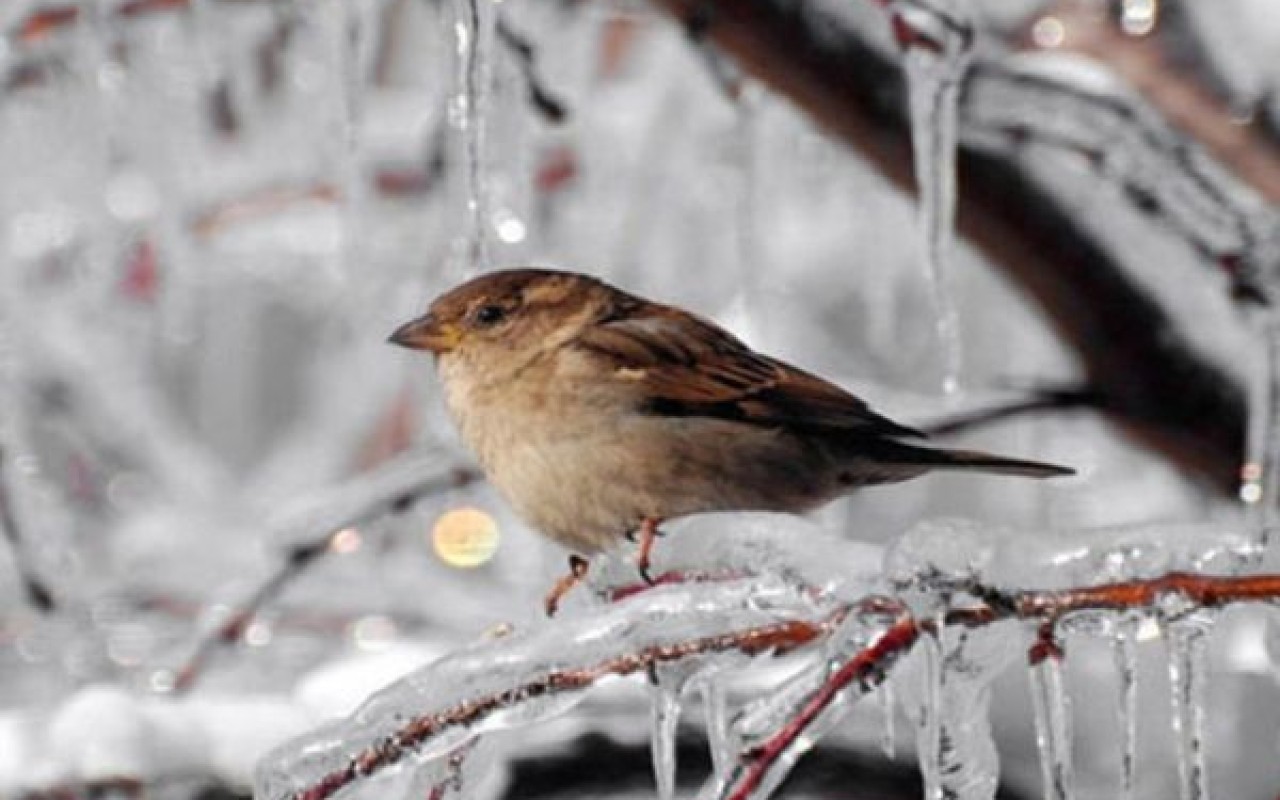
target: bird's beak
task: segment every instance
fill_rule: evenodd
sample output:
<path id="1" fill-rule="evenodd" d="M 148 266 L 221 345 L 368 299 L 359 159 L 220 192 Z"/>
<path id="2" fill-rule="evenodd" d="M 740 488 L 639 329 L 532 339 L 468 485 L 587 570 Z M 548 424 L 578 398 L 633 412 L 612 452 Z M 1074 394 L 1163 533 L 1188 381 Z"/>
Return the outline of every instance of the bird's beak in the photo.
<path id="1" fill-rule="evenodd" d="M 439 322 L 432 314 L 428 313 L 418 318 L 407 322 L 392 333 L 387 341 L 411 349 L 424 350 L 439 354 L 446 353 L 458 347 L 461 338 L 459 329 L 455 325 Z"/>

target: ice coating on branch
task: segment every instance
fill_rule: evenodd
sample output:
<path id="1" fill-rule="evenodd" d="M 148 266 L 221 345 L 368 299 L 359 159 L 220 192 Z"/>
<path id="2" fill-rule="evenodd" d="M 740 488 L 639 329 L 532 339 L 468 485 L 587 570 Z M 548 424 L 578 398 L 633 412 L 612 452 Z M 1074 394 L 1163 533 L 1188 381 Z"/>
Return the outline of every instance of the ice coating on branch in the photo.
<path id="1" fill-rule="evenodd" d="M 922 522 L 910 529 L 891 545 L 885 556 L 884 573 L 887 580 L 917 601 L 917 613 L 931 615 L 946 604 L 946 595 L 963 590 L 986 574 L 1003 549 L 1016 546 L 1022 534 L 961 518 L 942 518 Z"/>
<path id="2" fill-rule="evenodd" d="M 1108 528 L 1047 534 L 1028 532 L 1009 536 L 996 549 L 981 578 L 990 585 L 1042 589 L 1088 586 L 1119 581 L 1157 578 L 1171 571 L 1185 571 L 1231 574 L 1252 563 L 1256 549 L 1250 533 L 1235 525 L 1214 523 L 1192 524 L 1171 523 Z"/>
<path id="3" fill-rule="evenodd" d="M 1274 254 L 1269 254 L 1278 233 L 1274 215 L 1257 196 L 1198 148 L 1186 146 L 1185 140 L 1158 115 L 1125 90 L 1125 85 L 1096 63 L 1071 54 L 1037 52 L 1006 61 L 1000 65 L 981 64 L 974 67 L 967 85 L 962 114 L 967 139 L 976 143 L 1028 142 L 1083 156 L 1093 167 L 1169 222 L 1213 263 L 1226 254 L 1238 254 L 1242 272 L 1274 271 Z"/>
<path id="4" fill-rule="evenodd" d="M 355 714 L 283 746 L 263 760 L 257 779 L 257 796 L 271 800 L 329 797 L 362 775 L 383 771 L 404 762 L 437 759 L 485 732 L 534 724 L 564 713 L 582 699 L 583 691 L 605 676 L 643 671 L 649 666 L 714 660 L 719 652 L 748 649 L 768 652 L 774 638 L 738 639 L 762 631 L 793 635 L 823 618 L 822 608 L 811 598 L 773 577 L 661 587 L 586 614 L 462 649 L 372 695 Z"/>
<path id="5" fill-rule="evenodd" d="M 1030 667 L 1030 680 L 1034 712 L 1037 744 L 1039 752 L 1044 796 L 1049 800 L 1070 800 L 1074 795 L 1074 783 L 1070 700 L 1064 686 L 1061 658 L 1051 654 Z"/>
<path id="6" fill-rule="evenodd" d="M 878 546 L 841 538 L 796 515 L 761 512 L 731 512 L 694 515 L 662 524 L 662 534 L 652 550 L 651 574 L 657 578 L 665 574 L 693 579 L 771 573 L 794 585 L 853 600 L 860 597 L 879 582 L 882 551 Z M 592 585 L 605 592 L 622 587 L 638 588 L 639 577 L 634 566 L 632 545 L 594 560 L 587 576 Z"/>
<path id="7" fill-rule="evenodd" d="M 909 116 L 916 183 L 919 196 L 919 216 L 924 268 L 935 313 L 937 331 L 943 355 L 943 391 L 948 394 L 957 392 L 962 366 L 962 352 L 957 309 L 952 294 L 950 264 L 954 247 L 954 227 L 956 186 L 957 107 L 960 85 L 969 64 L 974 33 L 968 18 L 968 0 L 896 2 L 889 6 L 897 39 L 903 50 L 909 97 Z"/>
<path id="8" fill-rule="evenodd" d="M 1178 761 L 1180 796 L 1182 800 L 1207 800 L 1209 793 L 1205 746 L 1205 709 L 1207 678 L 1207 643 L 1215 615 L 1207 609 L 1200 609 L 1187 616 L 1166 622 L 1164 632 L 1168 651 L 1173 730 Z"/>

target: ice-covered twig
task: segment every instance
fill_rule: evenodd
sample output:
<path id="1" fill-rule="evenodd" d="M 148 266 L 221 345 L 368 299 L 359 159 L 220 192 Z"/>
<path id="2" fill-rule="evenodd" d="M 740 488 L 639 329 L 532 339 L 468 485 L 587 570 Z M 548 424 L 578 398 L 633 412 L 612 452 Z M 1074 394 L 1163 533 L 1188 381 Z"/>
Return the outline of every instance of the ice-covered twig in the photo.
<path id="1" fill-rule="evenodd" d="M 286 541 L 285 558 L 280 567 L 263 581 L 244 601 L 213 629 L 200 638 L 188 660 L 175 672 L 173 690 L 181 692 L 191 689 L 202 674 L 210 658 L 223 646 L 238 641 L 255 616 L 322 556 L 333 551 L 343 533 L 351 527 L 409 507 L 423 497 L 464 486 L 479 478 L 476 473 L 468 469 L 442 467 L 438 461 L 415 458 L 389 464 L 369 475 L 360 476 L 316 499 L 304 500 L 268 521 L 268 538 Z"/>
<path id="2" fill-rule="evenodd" d="M 776 579 L 665 588 L 590 613 L 459 651 L 377 693 L 353 717 L 290 743 L 265 759 L 259 770 L 258 793 L 266 800 L 324 800 L 360 779 L 411 759 L 439 759 L 489 730 L 531 724 L 569 709 L 585 690 L 607 677 L 647 673 L 652 669 L 679 664 L 691 665 L 716 653 L 735 652 L 753 656 L 797 648 L 821 638 L 834 622 L 830 608 L 824 609 Z"/>
<path id="3" fill-rule="evenodd" d="M 856 646 L 833 666 L 827 658 L 814 667 L 826 673 L 825 677 L 805 693 L 782 692 L 743 717 L 735 727 L 739 736 L 758 718 L 781 722 L 765 736 L 746 738 L 729 775 L 714 782 L 715 797 L 725 800 L 747 800 L 754 797 L 765 797 L 778 785 L 795 762 L 817 737 L 813 730 L 846 693 L 853 692 L 855 697 L 868 693 L 883 680 L 893 662 L 911 648 L 922 629 L 900 603 L 883 598 L 870 598 L 851 610 L 841 610 L 839 631 L 843 630 Z M 803 678 L 791 682 L 792 686 L 807 686 Z"/>
<path id="4" fill-rule="evenodd" d="M 18 574 L 27 598 L 33 607 L 42 612 L 49 612 L 54 610 L 56 606 L 54 596 L 39 576 L 28 558 L 25 541 L 13 505 L 9 479 L 10 467 L 8 457 L 4 450 L 0 448 L 0 529 L 9 545 L 14 567 Z"/>

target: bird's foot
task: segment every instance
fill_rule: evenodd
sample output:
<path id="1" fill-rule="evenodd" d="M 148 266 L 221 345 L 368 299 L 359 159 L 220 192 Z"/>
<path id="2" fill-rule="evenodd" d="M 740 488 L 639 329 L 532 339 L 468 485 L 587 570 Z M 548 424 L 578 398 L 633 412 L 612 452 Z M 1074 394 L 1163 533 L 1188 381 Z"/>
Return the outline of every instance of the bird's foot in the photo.
<path id="1" fill-rule="evenodd" d="M 661 533 L 658 527 L 661 521 L 654 518 L 645 518 L 642 522 L 640 527 L 636 533 L 639 538 L 639 545 L 635 560 L 636 567 L 643 580 L 649 585 L 654 586 L 656 582 L 650 574 L 651 560 L 651 555 L 654 544 Z"/>
<path id="2" fill-rule="evenodd" d="M 588 570 L 589 561 L 575 554 L 569 556 L 569 572 L 557 580 L 544 600 L 547 617 L 553 617 L 558 610 L 560 602 L 567 594 L 585 578 Z"/>

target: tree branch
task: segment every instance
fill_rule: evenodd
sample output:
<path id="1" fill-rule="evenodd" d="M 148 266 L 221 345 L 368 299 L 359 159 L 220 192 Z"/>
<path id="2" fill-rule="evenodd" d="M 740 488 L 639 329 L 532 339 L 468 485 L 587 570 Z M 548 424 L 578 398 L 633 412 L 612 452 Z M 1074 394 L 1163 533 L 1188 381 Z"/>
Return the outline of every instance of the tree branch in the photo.
<path id="1" fill-rule="evenodd" d="M 960 108 L 962 135 L 980 133 L 985 145 L 964 144 L 959 154 L 959 230 L 1043 307 L 1057 331 L 1080 354 L 1089 384 L 1098 390 L 1103 404 L 1145 442 L 1178 463 L 1211 479 L 1225 494 L 1236 491 L 1244 434 L 1245 394 L 1221 368 L 1197 354 L 1181 331 L 1194 321 L 1178 319 L 1138 285 L 1125 269 L 1123 253 L 1113 252 L 1080 222 L 1079 214 L 1026 171 L 1015 156 L 1027 141 L 1087 155 L 1078 142 L 1055 140 L 1056 131 L 975 118 L 975 109 L 987 90 L 1030 96 L 1056 88 L 1060 94 L 1071 89 L 1043 79 L 1033 83 L 1000 61 L 979 61 L 973 66 Z M 743 70 L 794 102 L 830 133 L 858 150 L 891 181 L 905 190 L 912 186 L 904 82 L 896 61 L 873 43 L 873 32 L 859 28 L 856 11 L 819 0 L 651 0 L 683 23 L 736 61 Z M 1160 159 L 1160 165 L 1229 223 L 1223 240 L 1233 243 L 1229 251 L 1178 216 L 1171 200 L 1151 198 L 1138 183 L 1124 184 L 1133 202 L 1150 214 L 1154 223 L 1182 235 L 1196 251 L 1213 254 L 1213 270 L 1227 269 L 1239 294 L 1256 297 L 1264 293 L 1262 277 L 1276 266 L 1263 260 L 1254 219 L 1185 158 L 1185 143 L 1164 129 L 1148 130 L 1153 114 L 1130 109 L 1137 101 L 1080 94 L 1070 99 L 1135 130 L 1144 155 Z"/>

